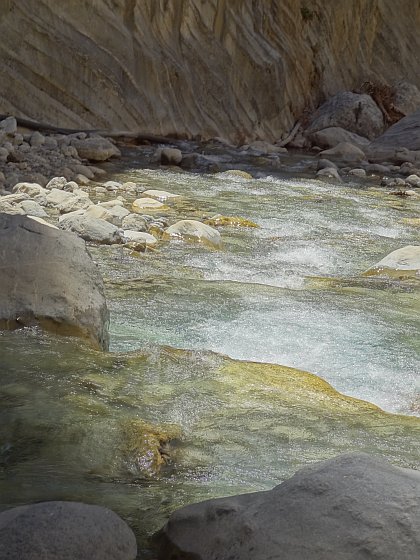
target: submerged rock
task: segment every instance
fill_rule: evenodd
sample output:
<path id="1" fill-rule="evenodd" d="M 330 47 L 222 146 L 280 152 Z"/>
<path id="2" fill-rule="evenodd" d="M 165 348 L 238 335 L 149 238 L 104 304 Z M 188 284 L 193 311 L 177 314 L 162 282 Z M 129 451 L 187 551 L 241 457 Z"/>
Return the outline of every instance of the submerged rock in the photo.
<path id="1" fill-rule="evenodd" d="M 0 272 L 0 328 L 11 329 L 33 325 L 38 325 L 54 332 L 78 336 L 89 339 L 103 349 L 108 349 L 108 323 L 109 317 L 105 299 L 102 280 L 96 267 L 86 249 L 84 242 L 71 234 L 63 232 L 26 217 L 0 214 L 0 244 L 2 248 Z"/>
<path id="2" fill-rule="evenodd" d="M 396 277 L 406 277 L 420 275 L 420 246 L 406 246 L 392 252 L 372 267 L 364 272 L 364 276 L 382 275 Z"/>
<path id="3" fill-rule="evenodd" d="M 215 227 L 222 226 L 241 227 L 254 228 L 259 228 L 259 225 L 252 221 L 245 218 L 234 216 L 226 216 L 218 214 L 205 220 L 204 223 L 211 226 Z"/>
<path id="4" fill-rule="evenodd" d="M 268 492 L 260 492 L 212 500 L 188 506 L 173 513 L 167 524 L 156 537 L 159 549 L 158 559 L 213 560 L 322 560 L 379 558 L 383 560 L 411 560 L 420 556 L 420 472 L 412 470 L 397 468 L 375 457 L 362 454 L 340 456 L 334 459 L 309 466 L 299 471 L 290 479 Z"/>
<path id="5" fill-rule="evenodd" d="M 107 508 L 76 502 L 54 501 L 21 506 L 0 513 L 0 558 L 11 560 L 135 560 L 137 553 L 137 546 L 135 536 L 127 524 L 115 513 Z"/>

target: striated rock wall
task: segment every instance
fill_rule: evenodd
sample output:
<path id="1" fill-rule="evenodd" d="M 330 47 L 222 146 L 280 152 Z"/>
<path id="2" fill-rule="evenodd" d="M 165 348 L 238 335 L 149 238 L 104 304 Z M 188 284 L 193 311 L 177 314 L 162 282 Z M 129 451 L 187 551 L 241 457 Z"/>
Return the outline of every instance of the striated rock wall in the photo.
<path id="1" fill-rule="evenodd" d="M 219 136 L 238 142 L 257 138 L 275 140 L 295 122 L 305 108 L 315 106 L 322 100 L 340 90 L 357 87 L 365 80 L 392 82 L 403 78 L 420 86 L 420 32 L 420 0 L 65 0 L 2 0 L 0 14 L 0 111 L 45 121 L 61 126 L 138 130 L 150 133 Z"/>

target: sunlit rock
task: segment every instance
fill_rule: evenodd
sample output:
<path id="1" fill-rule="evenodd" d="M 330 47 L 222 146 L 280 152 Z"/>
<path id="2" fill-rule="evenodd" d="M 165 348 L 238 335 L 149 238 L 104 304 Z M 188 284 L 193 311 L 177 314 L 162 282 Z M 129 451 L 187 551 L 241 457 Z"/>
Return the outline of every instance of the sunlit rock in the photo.
<path id="1" fill-rule="evenodd" d="M 153 198 L 149 197 L 140 198 L 135 200 L 132 205 L 132 211 L 136 213 L 143 213 L 144 210 L 162 210 L 167 208 L 163 203 Z"/>
<path id="2" fill-rule="evenodd" d="M 236 216 L 226 216 L 218 214 L 204 220 L 205 224 L 215 227 L 221 226 L 242 227 L 253 228 L 257 228 L 260 226 L 252 221 L 245 218 L 240 217 Z"/>
<path id="3" fill-rule="evenodd" d="M 420 274 L 420 246 L 406 246 L 392 252 L 366 271 L 364 273 L 365 276 L 378 276 L 405 277 L 415 276 Z"/>
<path id="4" fill-rule="evenodd" d="M 181 220 L 166 229 L 164 233 L 164 239 L 177 239 L 187 241 L 199 242 L 215 248 L 220 248 L 222 243 L 221 236 L 217 230 L 203 223 L 196 220 Z"/>

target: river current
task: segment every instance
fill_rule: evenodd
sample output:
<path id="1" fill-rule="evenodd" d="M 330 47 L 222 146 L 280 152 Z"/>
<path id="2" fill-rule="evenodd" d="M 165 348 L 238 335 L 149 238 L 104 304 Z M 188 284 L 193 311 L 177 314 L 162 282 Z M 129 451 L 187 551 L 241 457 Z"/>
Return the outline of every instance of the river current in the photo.
<path id="1" fill-rule="evenodd" d="M 158 250 L 134 255 L 121 247 L 88 247 L 104 277 L 110 311 L 111 354 L 101 354 L 72 339 L 60 339 L 33 329 L 0 334 L 0 363 L 1 369 L 0 482 L 1 508 L 45 499 L 75 499 L 109 506 L 122 515 L 136 531 L 141 550 L 148 548 L 147 537 L 162 525 L 173 508 L 205 498 L 272 488 L 305 464 L 348 451 L 364 451 L 388 457 L 394 463 L 419 469 L 420 403 L 420 281 L 363 276 L 363 272 L 394 249 L 418 244 L 419 230 L 409 219 L 420 216 L 420 199 L 395 197 L 378 186 L 379 181 L 328 183 L 248 166 L 255 179 L 247 180 L 237 176 L 188 173 L 151 167 L 147 169 L 132 155 L 122 165 L 107 168 L 113 180 L 133 181 L 182 196 L 170 205 L 166 218 L 202 219 L 216 214 L 244 217 L 256 223 L 260 228 L 221 227 L 223 247 L 219 250 L 180 241 L 160 242 Z M 170 433 L 169 460 L 160 467 L 146 449 L 151 436 L 135 437 L 153 425 Z"/>

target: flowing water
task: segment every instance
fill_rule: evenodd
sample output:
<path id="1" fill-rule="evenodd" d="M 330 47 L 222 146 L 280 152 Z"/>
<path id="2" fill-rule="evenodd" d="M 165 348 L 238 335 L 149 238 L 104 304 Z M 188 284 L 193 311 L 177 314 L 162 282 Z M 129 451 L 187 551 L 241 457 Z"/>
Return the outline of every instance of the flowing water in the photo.
<path id="1" fill-rule="evenodd" d="M 111 354 L 98 353 L 71 339 L 59 339 L 32 329 L 0 335 L 0 364 L 1 368 L 0 483 L 1 507 L 48 499 L 74 499 L 107 505 L 122 515 L 136 531 L 141 549 L 147 547 L 147 536 L 160 527 L 175 507 L 210 497 L 271 488 L 305 464 L 355 449 L 383 455 L 395 463 L 419 469 L 420 281 L 362 277 L 363 271 L 394 249 L 419 242 L 419 230 L 405 220 L 419 215 L 420 205 L 416 199 L 399 199 L 370 184 L 331 184 L 255 170 L 256 179 L 176 172 L 172 170 L 140 169 L 132 157 L 125 169 L 114 169 L 113 180 L 133 180 L 144 185 L 181 195 L 166 212 L 167 218 L 199 218 L 215 215 L 241 216 L 256 222 L 260 228 L 220 228 L 224 246 L 219 250 L 182 242 L 162 242 L 156 251 L 133 255 L 121 247 L 89 247 L 104 276 L 111 315 Z M 162 446 L 165 450 L 165 463 L 160 465 Z"/>

